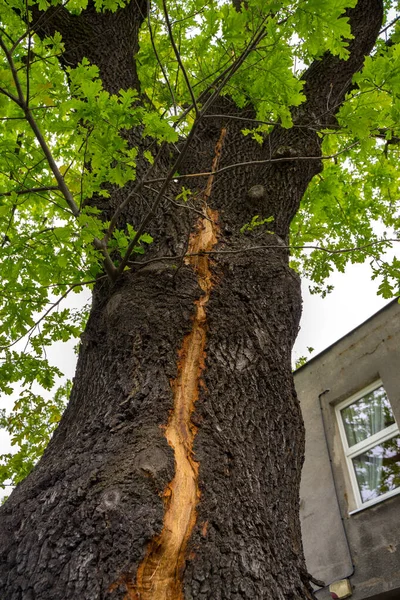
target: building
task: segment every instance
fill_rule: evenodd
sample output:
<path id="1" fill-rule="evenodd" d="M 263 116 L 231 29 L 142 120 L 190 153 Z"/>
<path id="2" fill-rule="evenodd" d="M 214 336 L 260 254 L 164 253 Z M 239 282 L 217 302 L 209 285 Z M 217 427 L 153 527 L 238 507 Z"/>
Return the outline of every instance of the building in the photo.
<path id="1" fill-rule="evenodd" d="M 400 438 L 398 426 L 400 422 L 400 304 L 395 300 L 351 332 L 300 368 L 295 373 L 295 383 L 302 409 L 306 430 L 306 457 L 302 477 L 300 506 L 304 549 L 308 571 L 316 579 L 325 582 L 326 586 L 315 592 L 319 600 L 350 597 L 354 600 L 400 600 Z M 329 590 L 329 583 L 343 581 L 333 586 Z"/>

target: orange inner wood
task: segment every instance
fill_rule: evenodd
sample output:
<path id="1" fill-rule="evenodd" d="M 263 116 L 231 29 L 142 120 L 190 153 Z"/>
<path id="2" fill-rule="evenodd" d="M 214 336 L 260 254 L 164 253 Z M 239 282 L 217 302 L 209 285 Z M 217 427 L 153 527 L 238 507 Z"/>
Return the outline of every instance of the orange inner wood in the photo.
<path id="1" fill-rule="evenodd" d="M 175 452 L 175 476 L 164 491 L 165 503 L 165 511 L 163 528 L 160 534 L 150 543 L 145 557 L 138 569 L 134 594 L 128 587 L 125 599 L 150 600 L 183 600 L 182 574 L 185 563 L 187 545 L 196 521 L 196 509 L 200 496 L 198 484 L 198 465 L 193 456 L 193 446 L 196 430 L 191 420 L 195 403 L 198 399 L 202 373 L 205 367 L 205 349 L 207 330 L 206 313 L 205 308 L 209 300 L 213 284 L 209 255 L 202 253 L 211 251 L 217 243 L 219 230 L 218 223 L 218 213 L 206 206 L 211 194 L 214 175 L 210 175 L 203 195 L 204 207 L 204 217 L 200 221 L 195 232 L 191 235 L 186 263 L 192 265 L 197 275 L 198 283 L 203 293 L 195 303 L 195 313 L 191 331 L 184 339 L 179 355 L 177 378 L 172 383 L 174 405 L 165 433 L 168 442 Z M 226 132 L 224 128 L 215 149 L 212 172 L 217 168 Z"/>
<path id="2" fill-rule="evenodd" d="M 179 354 L 178 376 L 172 383 L 174 398 L 174 406 L 165 433 L 169 445 L 175 450 L 175 475 L 165 491 L 166 505 L 163 528 L 161 534 L 151 542 L 146 555 L 137 572 L 136 589 L 137 598 L 141 600 L 183 600 L 181 573 L 185 563 L 185 555 L 187 544 L 196 521 L 196 508 L 200 495 L 198 487 L 198 464 L 193 457 L 193 445 L 196 429 L 191 420 L 194 405 L 198 398 L 202 372 L 204 368 L 206 333 L 206 317 L 205 306 L 209 299 L 212 286 L 212 277 L 209 264 L 210 260 L 208 254 L 186 259 L 194 266 L 203 295 L 196 302 L 196 309 L 191 332 L 185 338 Z M 202 219 L 198 230 L 191 238 L 188 254 L 196 254 L 203 251 L 210 251 L 217 242 L 217 212 L 205 208 L 207 218 Z"/>

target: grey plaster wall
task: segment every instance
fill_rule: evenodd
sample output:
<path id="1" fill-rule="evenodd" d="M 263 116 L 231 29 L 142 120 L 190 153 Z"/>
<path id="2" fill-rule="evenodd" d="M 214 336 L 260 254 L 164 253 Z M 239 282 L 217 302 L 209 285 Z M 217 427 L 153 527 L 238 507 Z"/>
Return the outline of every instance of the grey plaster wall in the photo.
<path id="1" fill-rule="evenodd" d="M 400 494 L 350 515 L 356 507 L 335 414 L 335 405 L 378 379 L 382 380 L 398 423 L 400 423 L 400 306 L 395 300 L 370 319 L 295 372 L 295 384 L 302 408 L 306 429 L 306 456 L 301 485 L 301 515 L 304 547 L 308 570 L 316 578 L 328 583 L 350 576 L 354 600 L 374 599 L 385 600 L 385 594 L 391 591 L 390 598 L 400 598 Z M 318 592 L 317 596 L 322 599 L 331 597 L 326 587 Z"/>

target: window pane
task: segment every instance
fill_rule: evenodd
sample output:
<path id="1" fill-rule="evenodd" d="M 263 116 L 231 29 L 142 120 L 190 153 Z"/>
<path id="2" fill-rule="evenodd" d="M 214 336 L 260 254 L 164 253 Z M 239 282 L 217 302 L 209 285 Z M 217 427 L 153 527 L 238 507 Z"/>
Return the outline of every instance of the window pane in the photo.
<path id="1" fill-rule="evenodd" d="M 347 439 L 349 446 L 352 446 L 366 439 L 376 433 L 395 423 L 391 407 L 383 386 L 380 387 L 367 394 L 347 407 L 341 410 L 341 412 Z"/>
<path id="2" fill-rule="evenodd" d="M 363 503 L 373 499 L 400 486 L 400 435 L 387 440 L 352 459 Z"/>

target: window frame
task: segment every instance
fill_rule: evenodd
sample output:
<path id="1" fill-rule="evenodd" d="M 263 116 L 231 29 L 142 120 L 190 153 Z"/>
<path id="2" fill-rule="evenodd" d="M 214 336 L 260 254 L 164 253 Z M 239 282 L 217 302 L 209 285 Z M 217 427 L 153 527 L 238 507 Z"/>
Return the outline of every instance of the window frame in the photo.
<path id="1" fill-rule="evenodd" d="M 400 434 L 400 431 L 392 408 L 392 411 L 395 423 L 357 443 L 351 446 L 348 443 L 341 411 L 348 406 L 382 386 L 391 406 L 389 397 L 381 379 L 377 379 L 372 383 L 346 399 L 335 406 L 336 419 L 338 424 L 342 445 L 356 505 L 356 509 L 349 512 L 349 514 L 353 514 L 378 503 L 388 498 L 400 493 L 400 486 L 366 502 L 363 503 L 352 459 L 357 456 L 377 445 Z"/>

